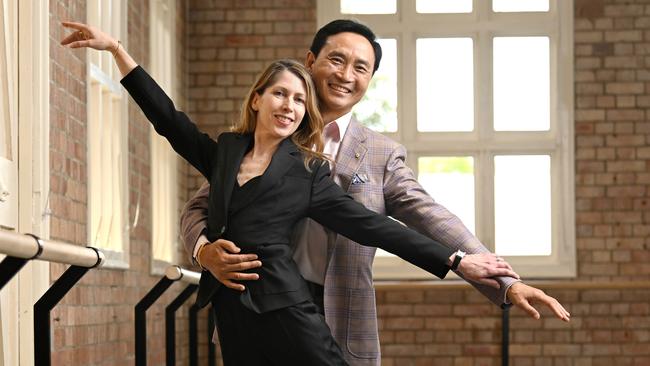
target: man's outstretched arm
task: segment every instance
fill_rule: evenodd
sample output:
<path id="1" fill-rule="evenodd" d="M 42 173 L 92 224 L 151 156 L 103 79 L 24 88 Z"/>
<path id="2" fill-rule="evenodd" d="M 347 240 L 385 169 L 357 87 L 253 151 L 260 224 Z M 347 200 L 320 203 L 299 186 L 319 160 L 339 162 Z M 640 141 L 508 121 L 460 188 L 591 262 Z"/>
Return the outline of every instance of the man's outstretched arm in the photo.
<path id="1" fill-rule="evenodd" d="M 245 289 L 244 285 L 232 281 L 255 280 L 260 276 L 254 273 L 243 273 L 244 270 L 260 267 L 261 263 L 255 254 L 237 254 L 241 250 L 233 243 L 223 239 L 219 239 L 211 244 L 204 234 L 207 228 L 208 210 L 209 183 L 205 182 L 184 207 L 181 214 L 181 233 L 185 248 L 193 263 L 200 265 L 203 269 L 208 271 L 218 280 L 227 287 L 241 291 Z"/>
<path id="2" fill-rule="evenodd" d="M 386 165 L 384 188 L 385 201 L 388 214 L 401 221 L 410 227 L 454 249 L 470 253 L 487 253 L 491 252 L 464 226 L 460 219 L 430 197 L 417 181 L 411 169 L 405 165 L 406 153 L 404 147 L 400 145 L 394 149 Z M 494 303 L 498 305 L 509 302 L 522 309 L 532 317 L 539 318 L 539 313 L 530 305 L 533 303 L 542 304 L 550 308 L 558 318 L 568 321 L 570 315 L 557 300 L 545 294 L 540 290 L 522 283 L 516 278 L 504 276 L 498 276 L 493 279 L 499 284 L 499 288 L 485 284 L 467 281 Z M 457 273 L 461 278 L 465 279 L 461 274 Z"/>

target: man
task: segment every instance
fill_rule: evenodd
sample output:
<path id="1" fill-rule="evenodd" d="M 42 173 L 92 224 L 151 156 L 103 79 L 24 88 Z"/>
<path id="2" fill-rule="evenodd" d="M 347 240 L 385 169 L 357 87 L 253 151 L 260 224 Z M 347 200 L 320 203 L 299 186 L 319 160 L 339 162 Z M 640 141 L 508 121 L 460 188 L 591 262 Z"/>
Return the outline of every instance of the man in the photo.
<path id="1" fill-rule="evenodd" d="M 352 116 L 351 110 L 362 98 L 381 59 L 381 49 L 370 29 L 356 22 L 348 20 L 337 20 L 326 25 L 317 32 L 304 64 L 310 72 L 318 93 L 321 111 L 326 125 L 324 131 L 325 149 L 336 161 L 332 168 L 332 178 L 355 199 L 374 211 L 392 216 L 414 229 L 458 251 L 452 267 L 462 260 L 462 252 L 491 254 L 465 227 L 458 218 L 433 200 L 417 182 L 412 172 L 405 164 L 405 149 L 388 138 L 361 125 Z M 355 244 L 344 237 L 327 231 L 313 221 L 308 220 L 298 225 L 295 238 L 296 251 L 294 257 L 304 278 L 308 280 L 316 303 L 323 307 L 326 321 L 349 363 L 353 365 L 379 365 L 380 359 L 375 300 L 371 269 L 376 249 Z M 206 226 L 208 186 L 207 182 L 186 206 L 182 216 L 182 228 L 186 249 L 195 258 L 200 253 L 199 262 L 226 286 L 243 291 L 245 287 L 241 282 L 256 280 L 258 276 L 249 270 L 264 265 L 253 255 L 237 254 L 239 250 L 235 243 L 224 240 L 208 243 L 202 233 Z M 540 302 L 551 308 L 558 318 L 568 321 L 570 316 L 556 300 L 514 278 L 497 276 L 479 283 L 468 281 L 494 303 L 500 305 L 509 301 L 520 307 L 534 318 L 539 318 L 539 314 L 529 303 L 533 301 Z M 495 257 L 500 263 L 476 269 L 477 272 L 499 274 L 504 265 L 500 258 Z"/>

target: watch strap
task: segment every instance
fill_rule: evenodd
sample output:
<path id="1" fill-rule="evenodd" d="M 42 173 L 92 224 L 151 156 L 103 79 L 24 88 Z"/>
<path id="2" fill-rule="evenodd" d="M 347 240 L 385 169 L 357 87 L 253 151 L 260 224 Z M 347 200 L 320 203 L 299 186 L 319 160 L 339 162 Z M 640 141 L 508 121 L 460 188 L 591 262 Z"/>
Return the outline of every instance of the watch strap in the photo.
<path id="1" fill-rule="evenodd" d="M 465 253 L 460 251 L 458 251 L 455 256 L 453 261 L 450 267 L 451 270 L 453 271 L 457 270 L 460 263 Z"/>

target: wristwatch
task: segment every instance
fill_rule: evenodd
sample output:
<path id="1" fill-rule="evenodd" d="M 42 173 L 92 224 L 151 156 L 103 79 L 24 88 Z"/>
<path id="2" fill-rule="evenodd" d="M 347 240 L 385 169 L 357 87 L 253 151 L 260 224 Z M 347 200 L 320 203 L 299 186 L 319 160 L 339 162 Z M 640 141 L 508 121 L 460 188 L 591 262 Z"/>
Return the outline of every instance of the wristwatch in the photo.
<path id="1" fill-rule="evenodd" d="M 454 254 L 456 254 L 454 259 L 450 267 L 451 270 L 457 270 L 458 267 L 462 259 L 466 254 L 467 253 L 460 250 L 459 250 Z"/>

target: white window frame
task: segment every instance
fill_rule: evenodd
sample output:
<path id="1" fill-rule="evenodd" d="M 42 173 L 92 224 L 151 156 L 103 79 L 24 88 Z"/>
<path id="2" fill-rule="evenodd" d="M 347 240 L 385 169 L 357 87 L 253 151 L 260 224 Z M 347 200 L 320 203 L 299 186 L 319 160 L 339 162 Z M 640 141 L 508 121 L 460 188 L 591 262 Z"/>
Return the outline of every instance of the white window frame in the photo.
<path id="1" fill-rule="evenodd" d="M 176 263 L 178 255 L 179 237 L 179 217 L 178 156 L 173 150 L 167 140 L 157 134 L 155 130 L 150 125 L 151 174 L 152 189 L 151 200 L 152 223 L 151 258 L 151 273 L 158 275 L 163 274 L 166 267 Z M 150 0 L 150 39 L 151 73 L 154 78 L 171 98 L 174 99 L 176 68 L 174 64 L 176 53 L 175 41 L 176 27 L 176 0 Z M 165 249 L 171 250 L 171 253 L 165 253 Z M 170 254 L 168 258 L 163 258 L 166 254 Z"/>
<path id="2" fill-rule="evenodd" d="M 408 151 L 408 163 L 417 175 L 417 159 L 422 156 L 470 156 L 474 158 L 475 184 L 476 234 L 488 249 L 494 250 L 494 156 L 502 154 L 548 154 L 551 158 L 552 253 L 548 256 L 510 256 L 506 258 L 520 274 L 528 278 L 559 278 L 576 276 L 575 227 L 573 92 L 573 0 L 549 0 L 549 11 L 544 13 L 525 12 L 519 13 L 495 13 L 491 11 L 491 1 L 473 0 L 473 13 L 455 14 L 417 14 L 415 0 L 398 0 L 396 14 L 340 14 L 340 0 L 318 0 L 317 18 L 319 27 L 334 19 L 349 18 L 358 20 L 367 25 L 381 38 L 397 38 L 398 68 L 398 132 L 384 134 L 405 145 Z M 541 132 L 494 132 L 491 126 L 492 116 L 492 38 L 500 36 L 541 36 L 550 37 L 551 97 L 551 113 L 550 130 Z M 471 37 L 474 41 L 475 129 L 470 132 L 417 132 L 416 59 L 416 39 L 430 37 Z M 433 277 L 396 257 L 376 256 L 373 276 L 377 279 L 428 279 Z"/>
<path id="3" fill-rule="evenodd" d="M 14 216 L 16 224 L 9 229 L 13 231 L 33 233 L 45 239 L 49 238 L 49 217 L 47 207 L 50 174 L 49 169 L 49 95 L 49 30 L 49 6 L 48 1 L 36 3 L 29 1 L 0 0 L 5 10 L 7 5 L 15 6 L 13 31 L 3 33 L 16 35 L 15 61 L 13 80 L 17 82 L 11 103 L 17 116 L 17 130 L 12 131 L 12 136 L 17 133 L 17 147 L 12 158 L 19 168 L 16 173 L 18 191 L 9 192 L 16 197 L 18 204 Z M 0 364 L 9 365 L 28 364 L 33 361 L 33 304 L 49 285 L 49 262 L 30 261 L 5 287 L 0 294 L 0 319 L 2 335 L 0 335 Z M 7 230 L 9 225 L 3 225 L 3 230 Z M 19 47 L 26 43 L 31 47 Z"/>
<path id="4" fill-rule="evenodd" d="M 18 37 L 18 4 L 12 1 L 0 0 L 2 9 L 0 13 L 3 17 L 0 21 L 0 59 L 0 129 L 0 133 L 9 145 L 8 157 L 5 151 L 0 151 L 0 228 L 16 230 L 18 222 L 18 125 L 18 63 L 19 44 Z M 5 146 L 0 145 L 4 150 Z"/>
<path id="5" fill-rule="evenodd" d="M 106 256 L 106 268 L 129 268 L 129 240 L 130 226 L 129 221 L 128 162 L 129 158 L 128 141 L 128 107 L 126 95 L 119 82 L 121 76 L 115 65 L 110 52 L 99 52 L 90 48 L 87 52 L 88 142 L 88 244 L 101 249 Z M 87 3 L 87 20 L 90 25 L 96 26 L 121 41 L 123 47 L 127 48 L 127 0 L 101 0 Z M 94 94 L 96 86 L 101 90 L 101 105 L 95 105 Z M 109 243 L 112 230 L 119 230 L 113 240 L 119 240 L 117 247 Z M 105 134 L 113 132 L 105 126 L 117 129 L 117 135 L 109 135 L 114 141 L 106 141 Z M 102 198 L 111 203 L 112 208 L 102 208 Z M 107 229 L 109 233 L 108 237 L 97 235 Z M 111 199 L 104 199 L 109 193 Z M 110 107 L 105 108 L 108 100 Z"/>

